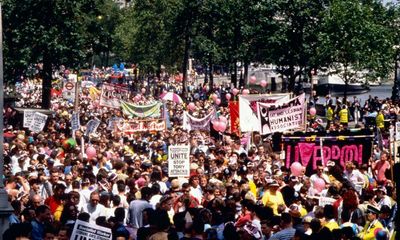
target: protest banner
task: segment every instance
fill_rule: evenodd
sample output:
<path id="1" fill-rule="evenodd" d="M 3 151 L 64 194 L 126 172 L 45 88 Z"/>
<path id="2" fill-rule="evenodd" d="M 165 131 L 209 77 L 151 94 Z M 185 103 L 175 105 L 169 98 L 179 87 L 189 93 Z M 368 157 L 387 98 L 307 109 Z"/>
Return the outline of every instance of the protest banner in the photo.
<path id="1" fill-rule="evenodd" d="M 74 132 L 78 130 L 79 130 L 80 126 L 80 124 L 79 113 L 74 113 L 76 112 L 72 113 L 71 120 L 71 126 L 72 132 Z"/>
<path id="2" fill-rule="evenodd" d="M 44 126 L 45 126 L 48 116 L 44 114 L 36 112 L 35 113 L 33 116 L 32 122 L 30 127 L 28 128 L 32 131 L 37 133 L 43 130 Z"/>
<path id="3" fill-rule="evenodd" d="M 112 232 L 110 228 L 106 228 L 104 227 L 79 220 L 76 220 L 75 223 L 70 239 L 73 240 L 111 240 L 112 238 Z"/>
<path id="4" fill-rule="evenodd" d="M 130 92 L 128 88 L 127 87 L 115 84 L 104 83 L 102 87 L 100 98 L 100 106 L 104 107 L 115 108 L 120 108 L 121 106 L 121 100 L 125 101 L 129 101 Z"/>
<path id="5" fill-rule="evenodd" d="M 30 110 L 24 110 L 23 127 L 26 128 L 30 128 L 30 127 L 32 124 L 33 119 L 35 112 L 36 111 Z"/>
<path id="6" fill-rule="evenodd" d="M 337 201 L 336 199 L 327 197 L 321 197 L 323 196 L 319 197 L 319 206 L 324 207 L 326 205 L 333 205 L 333 203 Z"/>
<path id="7" fill-rule="evenodd" d="M 85 135 L 88 136 L 92 133 L 95 133 L 97 129 L 101 122 L 99 119 L 95 118 L 96 119 L 92 119 L 86 124 L 86 128 Z"/>
<path id="8" fill-rule="evenodd" d="M 230 127 L 231 133 L 235 134 L 238 136 L 240 136 L 240 128 L 239 109 L 239 105 L 238 101 L 231 101 L 230 103 L 229 101 L 230 119 Z"/>
<path id="9" fill-rule="evenodd" d="M 169 146 L 168 149 L 168 176 L 171 177 L 189 177 L 190 175 L 190 158 L 189 160 L 190 152 L 190 146 L 184 145 L 186 146 Z"/>
<path id="10" fill-rule="evenodd" d="M 240 130 L 243 132 L 250 132 L 259 130 L 259 121 L 257 111 L 257 102 L 268 104 L 278 104 L 281 102 L 287 101 L 290 99 L 289 94 L 263 94 L 259 95 L 239 95 L 239 108 Z"/>
<path id="11" fill-rule="evenodd" d="M 371 157 L 371 151 L 374 135 L 369 132 L 361 132 L 359 133 L 348 133 L 348 135 L 330 136 L 319 136 L 303 134 L 298 134 L 295 136 L 287 136 L 289 135 L 282 136 L 283 149 L 285 152 L 285 161 L 286 167 L 290 167 L 293 162 L 299 162 L 306 167 L 306 173 L 310 173 L 317 168 L 317 163 L 320 162 L 325 166 L 328 161 L 332 161 L 344 167 L 346 161 L 352 161 L 356 162 L 360 165 L 363 163 L 367 163 L 369 158 Z M 320 141 L 323 141 L 322 152 L 321 149 Z M 321 154 L 323 151 L 323 157 Z"/>
<path id="12" fill-rule="evenodd" d="M 265 104 L 257 101 L 257 110 L 259 122 L 259 131 L 261 135 L 277 132 L 283 132 L 289 130 L 293 130 L 303 128 L 305 125 L 305 119 L 304 115 L 305 111 L 305 95 L 304 93 L 283 103 L 282 101 L 278 104 Z"/>
<path id="13" fill-rule="evenodd" d="M 121 101 L 121 107 L 124 114 L 128 116 L 135 117 L 148 118 L 146 117 L 158 118 L 162 115 L 160 109 L 162 105 L 163 104 L 159 102 L 155 102 L 147 105 L 138 105 L 131 103 L 123 101 Z"/>
<path id="14" fill-rule="evenodd" d="M 215 117 L 215 111 L 213 110 L 206 116 L 202 118 L 196 118 L 192 116 L 187 112 L 185 110 L 183 118 L 183 124 L 182 128 L 185 130 L 190 130 L 188 131 L 195 130 L 202 130 L 209 131 L 210 129 L 210 124 L 211 120 Z"/>
<path id="15" fill-rule="evenodd" d="M 115 129 L 116 124 L 117 124 L 121 121 L 123 121 L 123 118 L 117 117 L 113 117 L 108 120 L 107 130 L 112 131 Z"/>
<path id="16" fill-rule="evenodd" d="M 138 133 L 142 132 L 161 131 L 165 130 L 166 129 L 166 125 L 164 120 L 162 119 L 153 119 L 149 120 L 139 120 L 121 121 L 118 123 L 116 123 L 115 130 L 117 132 L 121 132 L 125 136 L 131 136 Z"/>

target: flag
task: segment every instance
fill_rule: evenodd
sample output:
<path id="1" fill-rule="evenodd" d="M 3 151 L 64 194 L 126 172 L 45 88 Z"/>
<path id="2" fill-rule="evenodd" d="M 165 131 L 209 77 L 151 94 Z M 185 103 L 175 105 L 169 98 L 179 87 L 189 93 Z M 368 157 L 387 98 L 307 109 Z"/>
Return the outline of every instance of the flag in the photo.
<path id="1" fill-rule="evenodd" d="M 145 105 L 137 105 L 123 101 L 121 101 L 121 107 L 124 114 L 129 116 L 136 117 L 140 117 L 144 118 L 149 117 L 156 117 L 156 118 L 161 116 L 161 112 L 160 110 L 161 104 L 160 102 L 156 102 L 151 104 Z"/>
<path id="2" fill-rule="evenodd" d="M 233 134 L 237 134 L 235 135 L 240 136 L 240 132 L 239 125 L 240 127 L 239 110 L 239 105 L 238 101 L 230 101 L 229 103 L 230 117 L 230 121 L 231 133 Z"/>

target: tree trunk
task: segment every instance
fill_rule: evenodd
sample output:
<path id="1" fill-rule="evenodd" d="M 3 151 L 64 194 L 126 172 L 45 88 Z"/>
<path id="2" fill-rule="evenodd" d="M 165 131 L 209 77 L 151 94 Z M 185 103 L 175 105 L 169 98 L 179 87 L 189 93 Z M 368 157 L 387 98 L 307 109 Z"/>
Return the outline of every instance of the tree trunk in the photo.
<path id="1" fill-rule="evenodd" d="M 235 88 L 236 86 L 237 88 L 237 69 L 236 60 L 233 66 L 233 73 L 231 77 L 231 82 Z"/>
<path id="2" fill-rule="evenodd" d="M 208 58 L 209 62 L 209 88 L 210 90 L 213 89 L 214 84 L 213 73 L 213 59 L 211 53 L 209 56 L 209 60 Z"/>
<path id="3" fill-rule="evenodd" d="M 249 63 L 245 62 L 244 65 L 244 72 L 243 81 L 243 85 L 247 85 L 246 84 L 248 85 L 248 71 Z"/>
<path id="4" fill-rule="evenodd" d="M 43 61 L 42 80 L 42 109 L 50 109 L 51 92 L 52 82 L 51 84 L 52 78 L 52 69 L 51 58 L 49 54 L 45 51 L 43 54 Z"/>
<path id="5" fill-rule="evenodd" d="M 189 33 L 186 33 L 185 36 L 185 43 L 184 56 L 182 68 L 183 77 L 182 82 L 182 96 L 185 100 L 186 99 L 187 83 L 187 70 L 189 57 L 190 43 L 190 38 Z"/>

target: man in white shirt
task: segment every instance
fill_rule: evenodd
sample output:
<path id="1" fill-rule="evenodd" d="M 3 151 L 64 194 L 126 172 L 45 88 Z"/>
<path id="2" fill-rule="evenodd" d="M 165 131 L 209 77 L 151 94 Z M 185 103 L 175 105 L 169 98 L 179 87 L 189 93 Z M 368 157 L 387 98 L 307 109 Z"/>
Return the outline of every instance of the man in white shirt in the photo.
<path id="1" fill-rule="evenodd" d="M 105 212 L 105 207 L 101 204 L 99 203 L 100 197 L 99 193 L 95 191 L 90 194 L 90 199 L 89 203 L 83 206 L 83 212 L 89 213 L 90 215 L 89 223 L 95 224 L 97 218 L 101 216 L 105 216 L 106 210 Z"/>

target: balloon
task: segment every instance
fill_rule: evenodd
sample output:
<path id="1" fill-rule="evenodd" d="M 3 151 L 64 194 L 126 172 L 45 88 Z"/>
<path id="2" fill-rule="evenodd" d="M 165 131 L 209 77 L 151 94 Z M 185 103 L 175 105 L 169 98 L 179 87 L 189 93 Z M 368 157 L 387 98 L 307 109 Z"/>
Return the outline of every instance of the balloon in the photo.
<path id="1" fill-rule="evenodd" d="M 247 89 L 244 89 L 242 92 L 243 95 L 247 95 L 251 92 Z"/>
<path id="2" fill-rule="evenodd" d="M 221 103 L 221 99 L 217 98 L 215 101 L 216 106 L 217 105 L 220 105 Z"/>
<path id="3" fill-rule="evenodd" d="M 250 78 L 250 82 L 251 84 L 255 84 L 257 80 L 256 77 L 257 76 L 251 76 Z"/>
<path id="4" fill-rule="evenodd" d="M 219 119 L 221 122 L 227 123 L 228 120 L 227 119 L 225 116 L 220 116 Z"/>
<path id="5" fill-rule="evenodd" d="M 146 89 L 144 88 L 142 88 L 141 91 L 142 94 L 145 94 L 146 93 Z"/>
<path id="6" fill-rule="evenodd" d="M 191 101 L 188 105 L 188 109 L 192 111 L 196 108 L 195 104 L 192 102 Z"/>
<path id="7" fill-rule="evenodd" d="M 219 128 L 217 129 L 221 132 L 224 132 L 226 130 L 227 126 L 228 125 L 224 122 L 220 121 L 218 126 Z"/>
<path id="8" fill-rule="evenodd" d="M 96 155 L 96 150 L 93 146 L 89 146 L 86 150 L 86 153 L 87 157 L 89 160 L 95 157 Z"/>
<path id="9" fill-rule="evenodd" d="M 227 93 L 225 96 L 228 101 L 231 99 L 231 94 Z"/>
<path id="10" fill-rule="evenodd" d="M 235 87 L 232 91 L 233 95 L 236 96 L 239 92 L 240 91 L 236 88 Z"/>
<path id="11" fill-rule="evenodd" d="M 214 130 L 219 131 L 220 123 L 220 122 L 216 120 L 213 122 L 213 126 Z"/>
<path id="12" fill-rule="evenodd" d="M 213 95 L 211 96 L 214 101 L 216 101 L 218 99 L 218 95 L 214 93 L 215 94 L 211 94 Z"/>
<path id="13" fill-rule="evenodd" d="M 303 167 L 299 162 L 296 162 L 292 163 L 291 167 L 290 167 L 292 175 L 297 177 L 301 175 L 303 172 Z"/>
<path id="14" fill-rule="evenodd" d="M 309 109 L 309 112 L 311 116 L 312 116 L 316 115 L 316 109 L 313 107 Z"/>
<path id="15" fill-rule="evenodd" d="M 267 81 L 266 80 L 262 80 L 260 83 L 260 84 L 263 88 L 267 86 Z"/>
<path id="16" fill-rule="evenodd" d="M 70 147 L 70 148 L 74 149 L 76 147 L 77 143 L 75 139 L 71 138 L 70 137 L 67 141 Z"/>
<path id="17" fill-rule="evenodd" d="M 320 192 L 325 189 L 325 181 L 323 179 L 319 178 L 315 179 L 317 180 L 314 180 L 313 184 L 315 189 L 319 192 Z"/>

